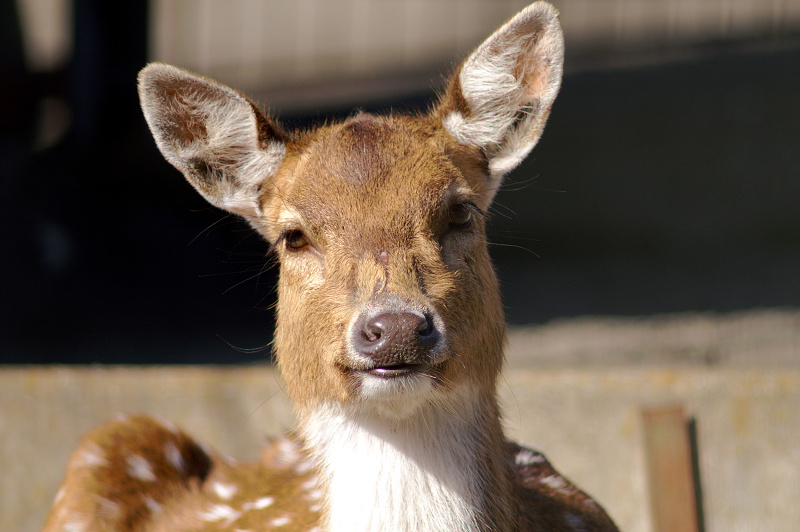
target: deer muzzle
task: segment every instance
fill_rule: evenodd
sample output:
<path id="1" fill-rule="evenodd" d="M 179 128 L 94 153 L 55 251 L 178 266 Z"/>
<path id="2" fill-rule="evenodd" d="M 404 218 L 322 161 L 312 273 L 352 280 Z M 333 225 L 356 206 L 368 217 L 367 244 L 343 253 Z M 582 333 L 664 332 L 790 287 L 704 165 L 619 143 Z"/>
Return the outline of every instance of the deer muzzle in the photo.
<path id="1" fill-rule="evenodd" d="M 392 298 L 368 305 L 359 312 L 351 323 L 349 335 L 349 351 L 355 363 L 354 369 L 378 377 L 390 379 L 426 371 L 443 362 L 445 346 L 444 325 L 439 315 L 434 311 L 416 306 L 396 298 Z"/>

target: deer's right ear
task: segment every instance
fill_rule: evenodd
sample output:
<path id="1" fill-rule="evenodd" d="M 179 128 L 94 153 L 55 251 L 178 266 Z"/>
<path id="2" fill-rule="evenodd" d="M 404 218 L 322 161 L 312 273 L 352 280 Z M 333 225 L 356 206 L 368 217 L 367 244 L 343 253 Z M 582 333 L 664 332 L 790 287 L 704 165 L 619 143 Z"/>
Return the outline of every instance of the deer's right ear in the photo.
<path id="1" fill-rule="evenodd" d="M 213 205 L 253 220 L 260 215 L 259 195 L 262 183 L 276 173 L 285 155 L 284 135 L 277 125 L 264 116 L 251 101 L 233 89 L 208 79 L 169 65 L 154 63 L 143 69 L 139 76 L 139 92 L 141 105 L 148 125 L 163 156 L 185 175 L 188 181 Z"/>

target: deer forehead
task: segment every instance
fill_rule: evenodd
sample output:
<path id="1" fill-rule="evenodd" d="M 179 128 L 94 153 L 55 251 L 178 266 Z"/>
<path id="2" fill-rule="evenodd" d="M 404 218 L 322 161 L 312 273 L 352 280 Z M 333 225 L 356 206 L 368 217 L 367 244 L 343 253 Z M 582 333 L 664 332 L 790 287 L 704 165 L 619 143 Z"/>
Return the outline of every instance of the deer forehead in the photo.
<path id="1" fill-rule="evenodd" d="M 338 125 L 320 131 L 302 152 L 282 183 L 278 183 L 279 213 L 271 218 L 278 221 L 278 232 L 294 224 L 319 238 L 357 241 L 366 243 L 378 237 L 383 242 L 416 234 L 435 231 L 451 201 L 474 194 L 458 167 L 450 160 L 435 133 L 407 120 L 361 115 Z"/>

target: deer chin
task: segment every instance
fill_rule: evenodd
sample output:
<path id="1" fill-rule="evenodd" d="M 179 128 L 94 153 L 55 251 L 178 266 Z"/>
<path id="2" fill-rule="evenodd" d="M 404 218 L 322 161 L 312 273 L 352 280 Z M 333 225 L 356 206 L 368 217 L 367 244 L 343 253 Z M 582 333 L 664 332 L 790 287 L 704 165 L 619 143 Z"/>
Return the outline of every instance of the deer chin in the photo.
<path id="1" fill-rule="evenodd" d="M 364 370 L 354 371 L 352 377 L 355 385 L 354 390 L 357 399 L 356 403 L 360 409 L 373 412 L 381 417 L 398 420 L 409 417 L 417 412 L 419 408 L 435 400 L 437 393 L 437 381 L 440 371 L 425 364 L 388 367 L 381 367 Z"/>
<path id="2" fill-rule="evenodd" d="M 448 415 L 459 412 L 456 417 L 460 419 L 472 411 L 472 401 L 478 395 L 475 387 L 465 383 L 444 389 L 436 384 L 433 378 L 420 374 L 403 381 L 380 382 L 379 378 L 371 376 L 361 381 L 356 395 L 352 401 L 321 401 L 305 413 L 309 413 L 334 412 L 346 417 L 357 424 L 363 423 L 371 428 L 382 427 L 387 428 L 391 432 L 408 430 L 419 423 L 420 419 L 430 420 L 444 412 Z"/>

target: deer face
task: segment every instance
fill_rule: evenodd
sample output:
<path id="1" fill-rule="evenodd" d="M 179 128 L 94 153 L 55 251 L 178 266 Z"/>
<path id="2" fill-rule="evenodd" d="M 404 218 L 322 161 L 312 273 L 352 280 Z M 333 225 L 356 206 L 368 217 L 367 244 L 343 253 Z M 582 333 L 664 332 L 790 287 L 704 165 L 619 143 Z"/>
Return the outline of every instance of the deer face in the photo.
<path id="1" fill-rule="evenodd" d="M 488 262 L 485 240 L 485 202 L 474 176 L 480 157 L 460 148 L 429 121 L 359 116 L 316 134 L 287 165 L 287 169 L 264 194 L 266 234 L 276 245 L 281 265 L 276 352 L 290 391 L 300 404 L 328 398 L 343 403 L 374 403 L 383 409 L 408 409 L 467 381 L 493 381 L 499 369 L 503 326 L 494 274 Z"/>
<path id="2" fill-rule="evenodd" d="M 378 117 L 362 115 L 305 133 L 287 134 L 243 95 L 211 80 L 166 65 L 152 64 L 141 72 L 139 90 L 145 116 L 161 151 L 213 205 L 243 216 L 276 247 L 281 266 L 275 349 L 289 392 L 302 410 L 327 402 L 376 408 L 402 418 L 421 406 L 459 395 L 458 389 L 492 395 L 502 358 L 503 318 L 496 282 L 485 244 L 485 216 L 502 177 L 526 156 L 538 139 L 560 84 L 564 45 L 555 9 L 541 2 L 528 7 L 492 35 L 460 67 L 438 105 L 427 115 Z"/>

